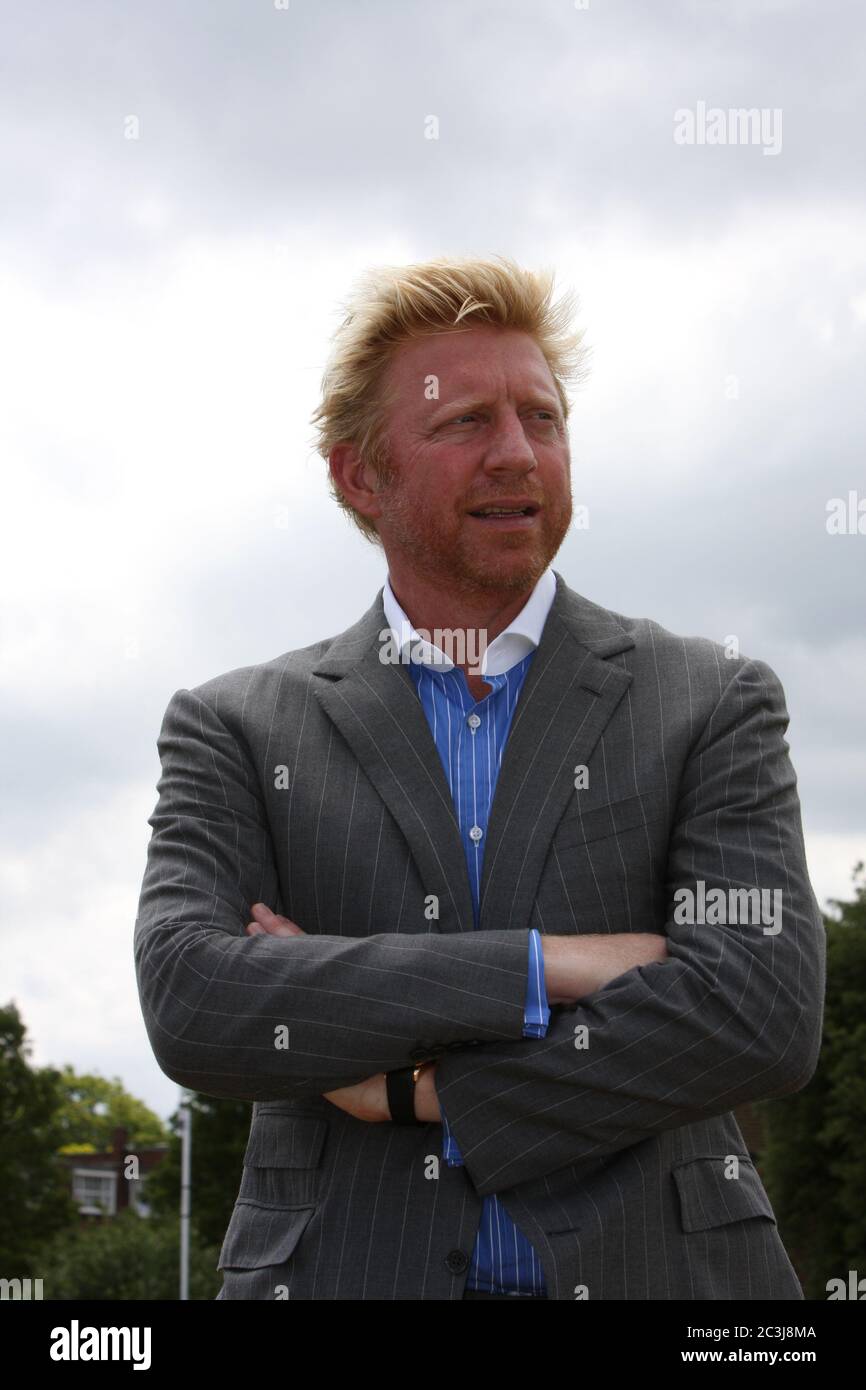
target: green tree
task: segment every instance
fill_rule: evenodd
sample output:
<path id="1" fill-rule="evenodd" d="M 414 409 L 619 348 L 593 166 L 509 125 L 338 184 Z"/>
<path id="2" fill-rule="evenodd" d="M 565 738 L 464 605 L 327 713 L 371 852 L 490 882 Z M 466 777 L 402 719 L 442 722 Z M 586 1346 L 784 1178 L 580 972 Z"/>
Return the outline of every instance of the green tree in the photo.
<path id="1" fill-rule="evenodd" d="M 43 1278 L 44 1299 L 73 1300 L 177 1300 L 179 1296 L 179 1227 L 177 1218 L 165 1220 L 142 1219 L 129 1209 L 110 1219 L 97 1220 L 87 1226 L 62 1231 L 44 1244 L 39 1253 L 39 1268 Z M 221 1275 L 215 1270 L 219 1247 L 205 1248 L 193 1241 L 190 1250 L 189 1296 L 195 1300 L 215 1299 L 222 1282 Z"/>
<path id="2" fill-rule="evenodd" d="M 103 1152 L 111 1149 L 114 1129 L 121 1126 L 127 1130 L 129 1149 L 149 1147 L 165 1142 L 169 1134 L 164 1122 L 140 1100 L 126 1092 L 119 1077 L 109 1079 L 97 1074 L 78 1074 L 69 1066 L 64 1066 L 60 1073 L 64 1099 L 60 1114 L 64 1135 L 62 1142 L 65 1146 L 91 1145 L 92 1151 Z"/>
<path id="3" fill-rule="evenodd" d="M 832 912 L 823 916 L 827 935 L 827 980 L 822 1048 L 817 1070 L 807 1087 L 792 1095 L 761 1103 L 766 1122 L 767 1147 L 761 1161 L 782 1237 L 804 1286 L 806 1298 L 826 1300 L 828 1279 L 847 1278 L 850 1269 L 866 1277 L 866 1211 L 862 1197 L 866 1186 L 866 1155 L 862 1146 L 866 1125 L 866 886 L 862 861 L 853 872 L 854 896 L 850 901 L 831 900 Z"/>
<path id="4" fill-rule="evenodd" d="M 0 1221 L 0 1274 L 4 1277 L 43 1277 L 45 1271 L 35 1264 L 37 1247 L 43 1240 L 75 1219 L 76 1210 L 70 1194 L 68 1175 L 56 1152 L 63 1140 L 61 1116 L 63 1097 L 60 1074 L 52 1068 L 34 1068 L 30 1063 L 31 1045 L 27 1042 L 25 1026 L 14 1002 L 0 1009 Z"/>

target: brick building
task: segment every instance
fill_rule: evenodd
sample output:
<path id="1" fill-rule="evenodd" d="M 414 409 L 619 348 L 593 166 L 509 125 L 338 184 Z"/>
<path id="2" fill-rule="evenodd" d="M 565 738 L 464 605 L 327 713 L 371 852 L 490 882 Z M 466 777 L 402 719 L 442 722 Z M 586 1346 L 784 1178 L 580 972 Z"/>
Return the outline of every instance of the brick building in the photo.
<path id="1" fill-rule="evenodd" d="M 145 1218 L 150 1211 L 146 1196 L 147 1175 L 161 1162 L 168 1150 L 167 1144 L 138 1149 L 129 1147 L 127 1129 L 118 1126 L 113 1132 L 112 1147 L 108 1152 L 63 1154 L 60 1158 L 69 1171 L 72 1196 L 78 1206 L 79 1214 L 86 1220 L 114 1216 L 130 1206 Z"/>

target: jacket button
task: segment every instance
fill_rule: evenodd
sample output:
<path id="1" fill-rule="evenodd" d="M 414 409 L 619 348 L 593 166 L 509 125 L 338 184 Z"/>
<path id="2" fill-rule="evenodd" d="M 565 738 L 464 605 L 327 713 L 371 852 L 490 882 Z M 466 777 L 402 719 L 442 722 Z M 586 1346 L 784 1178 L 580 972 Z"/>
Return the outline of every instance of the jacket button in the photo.
<path id="1" fill-rule="evenodd" d="M 461 1273 L 469 1266 L 469 1259 L 465 1252 L 458 1249 L 454 1249 L 448 1253 L 445 1259 L 445 1263 L 450 1272 L 456 1274 Z"/>

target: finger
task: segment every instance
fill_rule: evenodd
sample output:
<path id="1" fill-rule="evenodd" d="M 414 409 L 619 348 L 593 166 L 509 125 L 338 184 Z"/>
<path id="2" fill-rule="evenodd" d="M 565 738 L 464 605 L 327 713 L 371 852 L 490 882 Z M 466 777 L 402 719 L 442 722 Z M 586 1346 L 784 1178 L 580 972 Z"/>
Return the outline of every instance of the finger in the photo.
<path id="1" fill-rule="evenodd" d="M 279 935 L 291 935 L 304 934 L 301 928 L 290 919 L 275 913 L 264 904 L 259 902 L 252 905 L 251 910 L 254 918 L 266 931 Z"/>
<path id="2" fill-rule="evenodd" d="M 271 921 L 266 924 L 255 921 L 249 923 L 246 929 L 250 935 L 266 934 L 283 937 L 291 936 L 292 937 L 303 934 L 302 930 L 287 920 L 271 914 Z"/>
<path id="3" fill-rule="evenodd" d="M 276 918 L 271 925 L 266 926 L 254 921 L 247 924 L 245 930 L 250 936 L 259 935 L 294 936 L 299 933 L 300 929 L 294 930 L 290 924 L 284 923 Z"/>
<path id="4" fill-rule="evenodd" d="M 272 918 L 277 916 L 267 905 L 262 902 L 257 902 L 251 905 L 251 912 L 253 917 L 265 924 Z"/>
<path id="5" fill-rule="evenodd" d="M 282 926 L 292 928 L 294 932 L 299 933 L 303 930 L 288 918 L 275 913 L 263 903 L 254 903 L 251 908 L 252 916 L 269 931 L 278 924 Z"/>

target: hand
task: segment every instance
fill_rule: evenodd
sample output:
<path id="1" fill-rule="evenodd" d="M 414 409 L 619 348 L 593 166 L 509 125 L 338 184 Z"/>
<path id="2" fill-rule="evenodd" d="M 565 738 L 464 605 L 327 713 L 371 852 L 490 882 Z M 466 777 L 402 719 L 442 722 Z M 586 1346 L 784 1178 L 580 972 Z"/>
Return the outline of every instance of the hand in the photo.
<path id="1" fill-rule="evenodd" d="M 369 1122 L 392 1121 L 388 1104 L 385 1073 L 379 1073 L 351 1086 L 340 1088 L 324 1094 L 324 1098 L 339 1108 L 357 1119 Z"/>

